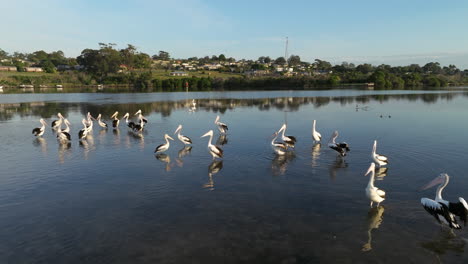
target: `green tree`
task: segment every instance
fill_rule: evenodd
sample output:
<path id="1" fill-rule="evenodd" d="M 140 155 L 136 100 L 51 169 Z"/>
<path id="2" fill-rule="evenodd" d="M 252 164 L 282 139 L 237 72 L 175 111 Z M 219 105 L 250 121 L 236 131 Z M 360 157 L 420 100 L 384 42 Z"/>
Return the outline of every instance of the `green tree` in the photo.
<path id="1" fill-rule="evenodd" d="M 275 64 L 282 65 L 286 64 L 286 61 L 284 57 L 279 57 L 275 60 Z"/>
<path id="2" fill-rule="evenodd" d="M 299 56 L 297 55 L 291 55 L 288 60 L 288 64 L 292 66 L 296 66 L 300 64 L 301 62 L 301 60 Z"/>
<path id="3" fill-rule="evenodd" d="M 218 58 L 220 62 L 221 61 L 226 61 L 226 58 L 224 54 L 220 54 Z"/>

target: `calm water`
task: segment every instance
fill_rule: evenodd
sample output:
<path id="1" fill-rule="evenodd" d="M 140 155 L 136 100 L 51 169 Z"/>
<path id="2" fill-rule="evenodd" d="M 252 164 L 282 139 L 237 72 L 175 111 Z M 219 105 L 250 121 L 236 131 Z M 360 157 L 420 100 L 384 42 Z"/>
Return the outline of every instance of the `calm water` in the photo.
<path id="1" fill-rule="evenodd" d="M 314 92 L 269 92 L 125 94 L 18 94 L 0 95 L 0 168 L 0 263 L 397 263 L 468 263 L 466 229 L 452 234 L 445 228 L 440 228 L 418 203 L 421 197 L 434 197 L 435 189 L 419 192 L 420 186 L 444 171 L 453 177 L 443 196 L 450 201 L 468 195 L 467 169 L 468 93 L 464 91 L 417 92 L 407 91 L 318 91 Z M 76 140 L 82 117 L 89 111 L 95 116 L 101 112 L 107 121 L 114 111 L 135 113 L 139 108 L 150 121 L 141 136 L 129 133 L 123 123 L 117 131 L 100 129 L 96 123 L 92 136 L 81 144 Z M 363 177 L 370 163 L 370 154 L 374 138 L 378 140 L 378 153 L 389 156 L 390 164 L 376 185 L 387 192 L 387 200 L 378 208 L 370 209 L 365 190 L 369 177 Z M 59 145 L 49 126 L 42 140 L 35 139 L 30 133 L 42 116 L 50 124 L 59 110 L 72 122 L 72 139 L 71 146 Z M 277 156 L 270 147 L 271 135 L 286 121 L 288 125 L 287 134 L 297 136 L 298 142 L 295 151 L 285 156 Z M 183 124 L 182 134 L 193 138 L 193 148 L 188 150 L 175 138 L 165 155 L 153 155 L 154 148 L 163 142 L 164 133 L 172 134 L 179 124 Z M 207 138 L 199 138 L 210 129 L 216 130 L 214 140 L 223 145 L 225 156 L 222 161 L 213 161 L 206 148 Z M 351 151 L 345 159 L 340 158 L 325 145 L 334 130 L 340 131 L 339 140 L 350 143 Z M 220 138 L 213 121 L 218 113 L 229 126 L 227 138 Z M 313 145 L 311 137 L 312 119 L 317 119 L 317 129 L 324 137 L 323 145 Z M 195 112 L 188 112 L 193 97 L 198 104 Z"/>

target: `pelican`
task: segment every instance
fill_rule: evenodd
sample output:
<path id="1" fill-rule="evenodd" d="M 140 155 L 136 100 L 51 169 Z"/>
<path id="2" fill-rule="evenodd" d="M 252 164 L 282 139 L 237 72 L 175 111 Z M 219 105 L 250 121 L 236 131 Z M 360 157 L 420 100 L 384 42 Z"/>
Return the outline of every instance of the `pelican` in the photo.
<path id="1" fill-rule="evenodd" d="M 92 119 L 94 118 L 92 116 L 89 111 L 87 114 L 86 126 L 88 131 L 88 133 L 92 131 L 93 127 L 93 123 Z"/>
<path id="2" fill-rule="evenodd" d="M 138 115 L 138 119 L 143 122 L 146 123 L 148 122 L 146 118 L 142 115 L 142 111 L 140 110 L 139 110 L 134 114 L 137 115 Z"/>
<path id="3" fill-rule="evenodd" d="M 313 120 L 313 123 L 312 136 L 315 142 L 320 142 L 322 137 L 320 133 L 316 131 L 316 120 Z"/>
<path id="4" fill-rule="evenodd" d="M 119 125 L 120 122 L 118 118 L 117 117 L 119 112 L 117 111 L 110 117 L 113 118 L 112 125 L 114 129 L 117 129 Z"/>
<path id="5" fill-rule="evenodd" d="M 227 133 L 228 127 L 225 123 L 219 122 L 220 117 L 218 114 L 214 122 L 218 127 L 218 131 L 219 129 L 220 133 L 225 134 Z"/>
<path id="6" fill-rule="evenodd" d="M 122 117 L 126 119 L 126 122 L 127 126 L 133 130 L 135 126 L 135 123 L 131 121 L 129 123 L 128 117 L 129 119 L 129 114 L 128 112 Z"/>
<path id="7" fill-rule="evenodd" d="M 142 132 L 144 128 L 144 126 L 147 121 L 146 122 L 143 120 L 147 120 L 141 115 L 138 116 L 140 117 L 138 117 L 140 121 L 138 124 L 134 124 L 133 128 L 133 132 Z"/>
<path id="8" fill-rule="evenodd" d="M 338 136 L 338 131 L 335 131 L 333 134 L 331 139 L 328 145 L 330 148 L 338 152 L 342 156 L 346 156 L 347 152 L 351 151 L 350 150 L 349 146 L 346 142 L 340 143 L 336 143 L 335 141 Z"/>
<path id="9" fill-rule="evenodd" d="M 96 119 L 98 122 L 99 126 L 103 127 L 101 128 L 106 128 L 108 127 L 106 123 L 102 121 L 101 122 L 101 117 L 102 117 L 100 113 Z"/>
<path id="10" fill-rule="evenodd" d="M 175 131 L 174 134 L 178 133 L 177 134 L 177 136 L 180 141 L 184 144 L 189 145 L 187 144 L 192 144 L 192 140 L 190 138 L 180 134 L 180 132 L 182 129 L 182 125 L 179 125 Z"/>
<path id="11" fill-rule="evenodd" d="M 82 123 L 84 127 L 84 128 L 80 130 L 78 134 L 79 140 L 85 139 L 87 136 L 89 132 L 87 125 L 87 121 L 86 119 L 82 119 Z"/>
<path id="12" fill-rule="evenodd" d="M 375 163 L 372 162 L 368 170 L 365 175 L 366 177 L 370 172 L 371 174 L 368 184 L 366 188 L 366 194 L 367 196 L 370 200 L 370 206 L 372 209 L 373 202 L 378 202 L 377 207 L 379 207 L 380 203 L 385 200 L 385 191 L 382 190 L 374 186 L 375 168 Z"/>
<path id="13" fill-rule="evenodd" d="M 58 120 L 54 120 L 51 125 L 51 126 L 53 129 L 57 129 L 60 128 L 61 125 L 64 118 L 61 113 L 59 113 L 56 115 L 60 118 Z"/>
<path id="14" fill-rule="evenodd" d="M 426 211 L 435 217 L 438 222 L 446 224 L 451 228 L 456 229 L 461 229 L 460 225 L 457 222 L 455 216 L 458 216 L 466 227 L 467 216 L 468 212 L 468 205 L 465 200 L 461 197 L 459 197 L 459 202 L 454 203 L 447 201 L 442 198 L 442 192 L 444 188 L 448 185 L 449 179 L 449 175 L 445 173 L 442 173 L 429 183 L 422 187 L 423 190 L 430 188 L 436 185 L 439 185 L 436 192 L 436 196 L 434 200 L 427 198 L 422 198 L 421 203 Z"/>
<path id="15" fill-rule="evenodd" d="M 377 142 L 375 139 L 374 142 L 372 153 L 371 156 L 374 161 L 379 167 L 384 166 L 388 164 L 388 160 L 386 156 L 380 155 L 376 153 Z"/>
<path id="16" fill-rule="evenodd" d="M 34 136 L 39 137 L 43 135 L 45 131 L 45 126 L 47 125 L 45 121 L 42 118 L 38 121 L 43 125 L 40 127 L 35 128 L 32 130 L 32 134 L 34 134 Z"/>
<path id="17" fill-rule="evenodd" d="M 278 133 L 282 131 L 282 137 L 281 137 L 283 141 L 287 144 L 292 147 L 294 147 L 296 142 L 297 142 L 296 138 L 293 136 L 285 136 L 285 131 L 288 125 L 284 124 L 283 125 L 278 132 Z"/>
<path id="18" fill-rule="evenodd" d="M 69 119 L 64 119 L 64 123 L 66 127 L 65 129 L 61 129 L 60 132 L 64 132 L 68 133 L 70 132 L 70 128 L 69 126 L 71 125 L 69 121 L 67 120 Z"/>
<path id="19" fill-rule="evenodd" d="M 154 152 L 154 153 L 163 152 L 169 149 L 170 145 L 169 139 L 173 140 L 175 139 L 171 138 L 168 134 L 165 134 L 164 137 L 166 141 L 167 142 L 156 147 L 155 151 Z"/>
<path id="20" fill-rule="evenodd" d="M 213 158 L 213 159 L 218 158 L 222 158 L 223 156 L 223 150 L 219 147 L 215 145 L 212 144 L 213 130 L 211 130 L 209 131 L 201 137 L 204 137 L 209 136 L 210 138 L 208 142 L 208 149 Z"/>
<path id="21" fill-rule="evenodd" d="M 273 149 L 277 154 L 282 155 L 286 154 L 288 147 L 286 143 L 281 142 L 277 142 L 276 140 L 278 136 L 278 132 L 275 132 L 273 135 L 273 140 L 272 138 L 271 144 Z"/>

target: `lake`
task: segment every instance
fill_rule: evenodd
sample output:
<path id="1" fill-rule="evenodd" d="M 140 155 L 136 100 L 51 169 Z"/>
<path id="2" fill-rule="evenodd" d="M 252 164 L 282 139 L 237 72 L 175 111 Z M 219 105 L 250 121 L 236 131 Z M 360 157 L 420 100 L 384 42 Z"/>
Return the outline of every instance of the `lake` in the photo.
<path id="1" fill-rule="evenodd" d="M 435 91 L 372 91 L 352 90 L 184 93 L 134 93 L 114 94 L 98 93 L 0 94 L 0 167 L 0 263 L 398 263 L 468 263 L 466 229 L 453 231 L 439 226 L 420 204 L 421 197 L 435 198 L 435 188 L 420 192 L 420 187 L 444 171 L 452 177 L 443 197 L 451 202 L 468 195 L 468 183 L 466 179 L 468 148 L 465 142 L 468 131 L 468 89 Z M 76 136 L 88 111 L 95 117 L 101 113 L 109 126 L 113 112 L 119 111 L 119 118 L 128 111 L 134 121 L 138 108 L 149 121 L 142 134 L 130 133 L 122 120 L 118 130 L 100 128 L 95 121 L 93 133 L 81 143 Z M 378 207 L 370 208 L 365 192 L 369 177 L 364 175 L 371 162 L 370 156 L 374 139 L 378 141 L 377 152 L 389 157 L 388 170 L 379 170 L 376 186 L 386 191 L 387 199 Z M 40 140 L 30 133 L 43 117 L 49 125 L 59 111 L 71 121 L 71 144 L 60 144 L 49 126 Z M 272 134 L 287 122 L 287 134 L 296 136 L 298 141 L 294 150 L 284 155 L 276 155 L 270 145 Z M 338 141 L 349 142 L 351 150 L 343 159 L 326 145 L 334 130 L 339 132 Z M 224 149 L 224 159 L 213 160 L 207 149 L 208 138 L 199 138 L 209 130 L 214 130 L 214 141 Z M 193 140 L 192 148 L 185 148 L 173 133 L 179 124 L 183 125 L 182 133 Z M 153 154 L 155 147 L 163 143 L 165 132 L 175 139 L 164 154 Z M 221 137 L 213 122 L 218 114 L 229 127 L 228 135 Z M 314 118 L 323 137 L 321 145 L 314 144 L 310 135 Z"/>

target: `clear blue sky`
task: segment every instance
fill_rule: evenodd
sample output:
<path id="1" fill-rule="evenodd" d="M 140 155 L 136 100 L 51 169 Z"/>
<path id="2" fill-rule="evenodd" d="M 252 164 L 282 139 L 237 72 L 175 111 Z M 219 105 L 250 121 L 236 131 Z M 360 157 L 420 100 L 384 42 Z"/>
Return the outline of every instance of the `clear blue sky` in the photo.
<path id="1" fill-rule="evenodd" d="M 299 55 L 303 61 L 313 61 L 316 57 L 335 63 L 347 62 L 362 63 L 404 65 L 415 63 L 423 64 L 432 61 L 438 61 L 443 65 L 453 64 L 463 69 L 468 68 L 468 1 L 397 0 L 393 1 L 344 0 L 326 1 L 305 0 L 291 1 L 238 0 L 234 1 L 212 0 L 141 0 L 125 1 L 95 0 L 54 0 L 34 1 L 30 0 L 14 1 L 0 0 L 1 7 L 0 48 L 8 52 L 18 51 L 25 52 L 63 50 L 67 56 L 78 56 L 84 48 L 97 48 L 99 42 L 116 43 L 120 49 L 128 44 L 134 44 L 139 50 L 154 55 L 160 50 L 168 51 L 175 58 L 224 54 L 229 57 L 255 59 L 261 56 L 279 57 L 284 55 L 285 37 L 289 37 L 289 54 Z"/>

